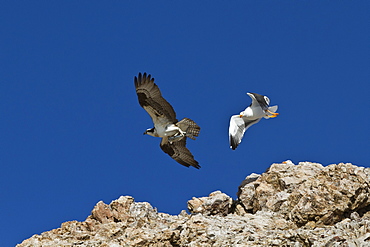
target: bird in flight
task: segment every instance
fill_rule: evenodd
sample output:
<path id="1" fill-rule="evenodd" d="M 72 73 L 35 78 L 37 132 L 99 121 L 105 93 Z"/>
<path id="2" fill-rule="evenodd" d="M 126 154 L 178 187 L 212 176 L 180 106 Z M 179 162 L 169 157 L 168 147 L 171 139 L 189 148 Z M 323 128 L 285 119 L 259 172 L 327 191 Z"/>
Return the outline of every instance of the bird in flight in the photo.
<path id="1" fill-rule="evenodd" d="M 265 119 L 277 117 L 280 113 L 276 113 L 278 106 L 273 106 L 269 107 L 270 101 L 268 97 L 255 93 L 246 93 L 252 99 L 252 103 L 243 111 L 238 115 L 233 115 L 230 120 L 229 129 L 229 138 L 230 148 L 235 150 L 241 142 L 241 141 L 246 130 L 253 125 L 259 122 L 263 116 Z"/>
<path id="2" fill-rule="evenodd" d="M 173 108 L 162 96 L 158 86 L 154 82 L 154 78 L 151 78 L 151 74 L 142 73 L 144 74 L 139 73 L 137 77 L 134 77 L 134 82 L 139 103 L 149 114 L 154 124 L 154 128 L 147 129 L 144 133 L 151 136 L 163 138 L 160 143 L 160 148 L 172 158 L 182 165 L 188 167 L 193 166 L 199 170 L 200 166 L 186 146 L 187 137 L 195 140 L 200 131 L 200 127 L 192 120 L 188 118 L 185 118 L 180 121 L 176 120 L 176 114 Z"/>

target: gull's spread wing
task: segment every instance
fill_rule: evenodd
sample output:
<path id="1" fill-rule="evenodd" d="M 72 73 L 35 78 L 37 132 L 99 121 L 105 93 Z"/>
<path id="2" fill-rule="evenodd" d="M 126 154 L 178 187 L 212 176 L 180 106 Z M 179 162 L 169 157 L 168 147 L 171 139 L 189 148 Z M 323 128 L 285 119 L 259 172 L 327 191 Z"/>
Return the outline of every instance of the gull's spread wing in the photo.
<path id="1" fill-rule="evenodd" d="M 234 150 L 236 149 L 239 144 L 240 144 L 244 134 L 247 129 L 254 124 L 258 123 L 261 119 L 251 120 L 247 120 L 243 118 L 242 118 L 238 115 L 233 115 L 230 120 L 229 129 L 229 137 L 230 147 Z"/>

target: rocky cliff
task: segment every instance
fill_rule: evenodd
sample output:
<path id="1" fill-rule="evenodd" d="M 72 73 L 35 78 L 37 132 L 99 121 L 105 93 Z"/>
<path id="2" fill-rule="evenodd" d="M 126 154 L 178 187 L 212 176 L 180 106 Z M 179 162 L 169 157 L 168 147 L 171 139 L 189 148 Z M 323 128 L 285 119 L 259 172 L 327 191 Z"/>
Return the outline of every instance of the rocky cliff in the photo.
<path id="1" fill-rule="evenodd" d="M 123 196 L 107 205 L 101 201 L 97 203 L 89 217 L 83 222 L 73 221 L 62 223 L 61 227 L 24 240 L 18 247 L 35 246 L 108 246 L 112 247 L 125 246 L 287 246 L 370 246 L 370 169 L 347 164 L 330 165 L 325 167 L 316 163 L 302 162 L 295 166 L 290 160 L 279 164 L 274 164 L 263 174 L 251 174 L 240 184 L 237 201 L 219 191 L 213 192 L 208 197 L 194 198 L 187 203 L 190 214 L 183 211 L 178 215 L 159 213 L 147 202 L 135 202 L 131 196 Z"/>

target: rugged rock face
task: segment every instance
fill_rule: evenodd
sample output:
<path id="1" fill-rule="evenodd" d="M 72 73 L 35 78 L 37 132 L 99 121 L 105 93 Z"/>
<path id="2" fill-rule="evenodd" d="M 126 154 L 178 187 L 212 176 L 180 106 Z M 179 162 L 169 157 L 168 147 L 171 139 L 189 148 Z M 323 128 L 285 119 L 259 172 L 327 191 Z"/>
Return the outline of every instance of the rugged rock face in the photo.
<path id="1" fill-rule="evenodd" d="M 319 164 L 304 162 L 295 165 L 289 161 L 282 164 L 274 164 L 269 168 L 267 172 L 258 177 L 255 181 L 249 182 L 247 177 L 246 182 L 239 187 L 238 197 L 241 203 L 245 208 L 246 212 L 254 213 L 261 210 L 273 211 L 283 215 L 285 219 L 289 220 L 300 226 L 310 223 L 312 225 L 332 225 L 349 216 L 352 212 L 356 212 L 361 215 L 365 212 L 369 210 L 370 200 L 370 188 L 369 184 L 370 178 L 370 170 L 350 164 L 345 164 L 331 165 L 324 167 Z"/>
<path id="2" fill-rule="evenodd" d="M 90 216 L 83 222 L 72 221 L 63 223 L 61 227 L 24 240 L 18 247 L 33 246 L 108 246 L 112 247 L 127 246 L 286 246 L 370 246 L 370 201 L 369 197 L 370 169 L 347 164 L 330 165 L 326 167 L 316 163 L 302 162 L 295 166 L 290 160 L 279 164 L 274 164 L 262 175 L 250 174 L 240 185 L 237 200 L 233 200 L 227 195 L 219 191 L 213 192 L 208 197 L 194 198 L 188 202 L 189 215 L 184 211 L 175 216 L 157 212 L 148 202 L 135 202 L 131 196 L 123 196 L 107 205 L 100 201 L 94 208 Z"/>

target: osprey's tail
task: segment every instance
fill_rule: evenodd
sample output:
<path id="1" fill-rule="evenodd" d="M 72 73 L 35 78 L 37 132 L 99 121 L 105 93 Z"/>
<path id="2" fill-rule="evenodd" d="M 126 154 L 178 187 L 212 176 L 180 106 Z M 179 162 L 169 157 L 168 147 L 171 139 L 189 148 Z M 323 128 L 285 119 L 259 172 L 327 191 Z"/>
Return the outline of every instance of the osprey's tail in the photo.
<path id="1" fill-rule="evenodd" d="M 200 127 L 192 120 L 188 118 L 184 118 L 176 124 L 182 131 L 186 132 L 186 136 L 194 140 L 195 140 L 197 136 L 198 136 L 200 131 Z"/>

